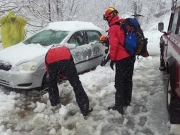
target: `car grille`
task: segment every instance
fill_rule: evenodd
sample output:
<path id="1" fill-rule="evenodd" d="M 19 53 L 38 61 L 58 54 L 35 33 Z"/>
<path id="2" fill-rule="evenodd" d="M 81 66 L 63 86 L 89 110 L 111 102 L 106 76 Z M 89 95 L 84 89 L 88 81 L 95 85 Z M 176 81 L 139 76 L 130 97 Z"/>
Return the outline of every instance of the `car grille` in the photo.
<path id="1" fill-rule="evenodd" d="M 12 65 L 11 64 L 0 61 L 0 70 L 10 71 L 9 70 L 11 69 Z"/>

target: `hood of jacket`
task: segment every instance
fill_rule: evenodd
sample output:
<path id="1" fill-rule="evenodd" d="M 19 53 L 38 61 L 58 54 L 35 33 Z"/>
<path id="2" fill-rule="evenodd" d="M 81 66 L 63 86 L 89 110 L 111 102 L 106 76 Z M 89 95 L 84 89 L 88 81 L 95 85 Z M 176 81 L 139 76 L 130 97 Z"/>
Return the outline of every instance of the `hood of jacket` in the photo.
<path id="1" fill-rule="evenodd" d="M 119 16 L 115 15 L 117 16 L 113 16 L 110 18 L 108 18 L 108 22 L 109 26 L 110 27 L 118 22 L 122 22 L 126 19 L 120 19 Z"/>

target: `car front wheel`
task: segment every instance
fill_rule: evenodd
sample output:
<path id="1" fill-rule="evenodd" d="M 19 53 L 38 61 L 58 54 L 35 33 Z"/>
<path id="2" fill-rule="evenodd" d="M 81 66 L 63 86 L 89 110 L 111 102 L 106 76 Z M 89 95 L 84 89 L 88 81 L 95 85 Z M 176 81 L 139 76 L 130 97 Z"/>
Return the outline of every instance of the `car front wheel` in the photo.
<path id="1" fill-rule="evenodd" d="M 167 106 L 167 109 L 170 113 L 170 109 L 171 103 L 176 97 L 175 88 L 175 82 L 174 73 L 175 75 L 174 70 L 171 70 L 169 75 L 168 76 L 168 80 L 166 92 L 167 101 L 166 99 L 167 103 L 166 102 Z"/>
<path id="2" fill-rule="evenodd" d="M 166 104 L 168 112 L 169 111 L 171 99 L 171 90 L 170 79 L 170 75 L 168 78 L 167 89 L 166 93 L 167 91 L 166 96 L 167 98 L 166 99 L 167 103 Z"/>
<path id="3" fill-rule="evenodd" d="M 48 80 L 49 78 L 47 73 L 46 72 L 43 78 L 42 83 L 41 90 L 43 90 L 47 89 L 48 85 Z"/>

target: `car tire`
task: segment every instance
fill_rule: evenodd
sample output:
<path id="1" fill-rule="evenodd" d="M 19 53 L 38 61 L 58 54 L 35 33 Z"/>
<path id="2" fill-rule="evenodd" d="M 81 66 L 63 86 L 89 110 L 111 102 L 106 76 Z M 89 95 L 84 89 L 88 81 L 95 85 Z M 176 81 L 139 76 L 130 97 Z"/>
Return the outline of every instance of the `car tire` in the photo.
<path id="1" fill-rule="evenodd" d="M 171 90 L 170 79 L 170 75 L 168 75 L 168 78 L 166 92 L 166 106 L 168 111 L 170 110 L 169 107 L 170 109 L 171 96 Z"/>
<path id="2" fill-rule="evenodd" d="M 175 99 L 176 96 L 175 91 L 175 85 L 174 87 L 175 83 L 174 72 L 172 69 L 170 73 L 168 76 L 167 86 L 166 91 L 166 103 L 167 109 L 170 113 L 170 106 L 173 99 Z"/>
<path id="3" fill-rule="evenodd" d="M 48 75 L 46 72 L 43 78 L 42 83 L 41 90 L 44 90 L 48 88 L 48 78 L 49 80 Z"/>

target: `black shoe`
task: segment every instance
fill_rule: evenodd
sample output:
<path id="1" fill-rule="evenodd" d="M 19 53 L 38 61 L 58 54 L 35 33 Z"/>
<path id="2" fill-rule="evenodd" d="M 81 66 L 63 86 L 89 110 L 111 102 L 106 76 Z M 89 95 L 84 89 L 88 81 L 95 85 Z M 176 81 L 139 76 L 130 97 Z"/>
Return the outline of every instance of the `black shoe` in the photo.
<path id="1" fill-rule="evenodd" d="M 58 98 L 50 98 L 51 107 L 52 106 L 58 106 L 56 105 L 60 104 L 60 99 Z"/>
<path id="2" fill-rule="evenodd" d="M 52 101 L 51 106 L 56 106 L 60 104 L 60 100 L 59 102 L 53 102 Z"/>
<path id="3" fill-rule="evenodd" d="M 112 110 L 110 109 L 118 111 L 119 113 L 123 115 L 124 114 L 123 107 L 120 107 L 114 106 L 112 107 L 108 107 L 108 110 Z"/>
<path id="4" fill-rule="evenodd" d="M 56 106 L 52 106 L 49 108 L 53 111 L 59 110 L 61 108 L 61 104 L 57 104 Z"/>
<path id="5" fill-rule="evenodd" d="M 165 67 L 161 66 L 159 68 L 160 71 L 165 71 L 167 69 Z"/>
<path id="6" fill-rule="evenodd" d="M 89 108 L 87 112 L 86 110 L 86 113 L 83 113 L 83 116 L 87 116 L 89 113 L 93 111 L 93 108 Z"/>
<path id="7" fill-rule="evenodd" d="M 127 107 L 130 106 L 130 103 L 127 103 L 125 102 L 123 107 Z"/>

